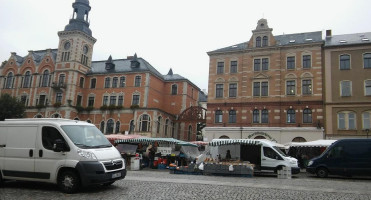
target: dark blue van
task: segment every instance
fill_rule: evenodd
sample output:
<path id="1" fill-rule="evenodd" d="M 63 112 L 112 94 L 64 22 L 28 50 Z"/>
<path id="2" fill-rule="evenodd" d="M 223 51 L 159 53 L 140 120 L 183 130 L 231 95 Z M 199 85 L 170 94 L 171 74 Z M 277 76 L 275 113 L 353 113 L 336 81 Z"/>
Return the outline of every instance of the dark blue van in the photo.
<path id="1" fill-rule="evenodd" d="M 332 175 L 351 176 L 355 175 L 366 176 L 371 176 L 371 139 L 342 139 L 335 142 L 330 146 L 319 156 L 310 160 L 306 169 L 306 171 L 312 174 L 316 174 L 317 176 L 322 178 L 326 177 L 330 174 Z"/>

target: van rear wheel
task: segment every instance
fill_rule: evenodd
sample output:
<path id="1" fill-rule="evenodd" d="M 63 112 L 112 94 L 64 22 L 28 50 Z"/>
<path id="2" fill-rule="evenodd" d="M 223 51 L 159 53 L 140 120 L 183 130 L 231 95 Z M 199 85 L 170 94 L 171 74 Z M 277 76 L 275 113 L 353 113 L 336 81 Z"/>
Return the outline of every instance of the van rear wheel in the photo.
<path id="1" fill-rule="evenodd" d="M 318 177 L 322 178 L 326 178 L 328 175 L 328 170 L 326 168 L 322 167 L 321 167 L 319 168 L 318 168 L 316 172 L 317 176 Z"/>
<path id="2" fill-rule="evenodd" d="M 76 172 L 72 171 L 65 171 L 61 173 L 58 178 L 58 186 L 62 192 L 69 193 L 69 194 L 74 193 L 80 188 L 80 179 Z"/>

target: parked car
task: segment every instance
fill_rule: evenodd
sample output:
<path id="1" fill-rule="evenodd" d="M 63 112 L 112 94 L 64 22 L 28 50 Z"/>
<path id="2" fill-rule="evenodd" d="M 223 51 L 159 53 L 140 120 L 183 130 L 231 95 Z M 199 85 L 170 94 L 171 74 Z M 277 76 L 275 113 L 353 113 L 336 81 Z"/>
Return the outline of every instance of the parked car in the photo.
<path id="1" fill-rule="evenodd" d="M 317 157 L 310 160 L 306 169 L 306 171 L 312 174 L 315 174 L 319 177 L 323 178 L 329 175 L 340 175 L 344 176 L 363 175 L 371 176 L 371 139 L 343 139 L 335 142 L 330 146 L 328 148 L 324 153 Z"/>

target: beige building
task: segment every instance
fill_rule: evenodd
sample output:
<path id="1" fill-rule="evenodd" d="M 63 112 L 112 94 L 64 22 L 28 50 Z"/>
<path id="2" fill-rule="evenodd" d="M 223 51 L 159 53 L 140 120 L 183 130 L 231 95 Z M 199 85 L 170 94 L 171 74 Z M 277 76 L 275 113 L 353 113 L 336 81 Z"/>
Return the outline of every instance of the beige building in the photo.
<path id="1" fill-rule="evenodd" d="M 325 128 L 326 138 L 330 139 L 347 138 L 364 138 L 368 137 L 371 123 L 371 41 L 371 32 L 367 33 L 361 33 L 341 35 L 332 35 L 331 30 L 327 30 L 324 48 L 325 70 L 325 101 L 326 123 Z"/>
<path id="2" fill-rule="evenodd" d="M 282 143 L 287 143 L 293 141 L 308 141 L 323 138 L 324 114 L 323 102 L 322 61 L 322 47 L 323 43 L 321 31 L 273 36 L 272 31 L 269 27 L 266 19 L 260 19 L 249 41 L 208 52 L 210 58 L 209 71 L 207 115 L 207 125 L 205 129 L 205 139 L 210 140 L 216 138 L 263 138 L 272 140 Z"/>

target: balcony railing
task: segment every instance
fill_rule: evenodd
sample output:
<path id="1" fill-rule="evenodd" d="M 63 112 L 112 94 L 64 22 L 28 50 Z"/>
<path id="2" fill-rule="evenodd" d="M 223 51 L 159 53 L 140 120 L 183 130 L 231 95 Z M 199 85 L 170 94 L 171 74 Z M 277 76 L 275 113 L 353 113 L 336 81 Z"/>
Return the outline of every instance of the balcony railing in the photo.
<path id="1" fill-rule="evenodd" d="M 53 89 L 57 90 L 61 90 L 62 88 L 65 89 L 66 88 L 66 84 L 62 82 L 53 82 L 51 86 Z"/>

